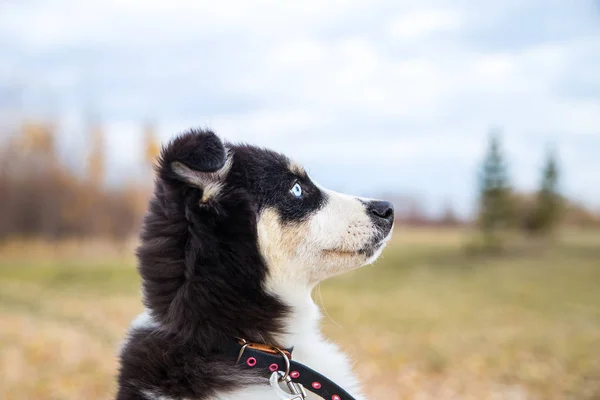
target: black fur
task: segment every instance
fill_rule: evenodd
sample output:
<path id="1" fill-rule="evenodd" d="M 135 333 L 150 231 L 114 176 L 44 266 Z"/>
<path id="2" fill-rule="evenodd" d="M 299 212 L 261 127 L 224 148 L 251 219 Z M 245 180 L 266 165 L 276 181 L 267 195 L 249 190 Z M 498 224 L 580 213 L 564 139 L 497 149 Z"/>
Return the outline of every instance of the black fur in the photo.
<path id="1" fill-rule="evenodd" d="M 213 132 L 197 130 L 180 136 L 163 149 L 159 162 L 155 189 L 143 227 L 140 246 L 137 253 L 144 294 L 144 303 L 160 329 L 139 329 L 133 332 L 122 352 L 118 396 L 119 400 L 144 398 L 140 391 L 148 390 L 164 397 L 204 399 L 219 391 L 234 389 L 257 379 L 246 372 L 233 372 L 233 361 L 220 359 L 218 348 L 223 342 L 238 337 L 277 345 L 274 335 L 281 332 L 288 309 L 280 300 L 264 291 L 262 285 L 268 272 L 258 248 L 257 231 L 257 214 L 263 207 L 272 206 L 278 209 L 283 220 L 289 223 L 304 218 L 327 201 L 322 192 L 305 176 L 297 176 L 289 170 L 289 160 L 280 154 L 246 145 L 229 146 L 234 161 L 218 196 L 205 203 L 201 203 L 202 189 L 186 183 L 172 168 L 173 162 L 179 162 L 196 171 L 213 172 L 225 165 L 227 150 Z M 299 199 L 288 193 L 296 180 L 302 184 L 303 196 Z"/>
<path id="2" fill-rule="evenodd" d="M 326 195 L 317 188 L 310 180 L 306 174 L 297 175 L 289 169 L 290 161 L 284 155 L 268 150 L 246 145 L 234 146 L 234 168 L 228 178 L 228 183 L 233 186 L 245 188 L 257 202 L 260 208 L 269 206 L 277 209 L 280 216 L 284 222 L 291 223 L 302 220 L 326 203 Z M 301 184 L 303 193 L 300 199 L 293 197 L 289 192 L 296 181 Z"/>
<path id="3" fill-rule="evenodd" d="M 162 179 L 178 178 L 171 172 L 171 164 L 177 161 L 185 164 L 192 169 L 203 172 L 214 172 L 222 168 L 225 162 L 226 152 L 224 147 L 219 138 L 213 132 L 198 130 L 191 130 L 187 134 L 181 135 L 173 140 L 170 145 L 163 149 L 160 157 L 158 171 Z"/>

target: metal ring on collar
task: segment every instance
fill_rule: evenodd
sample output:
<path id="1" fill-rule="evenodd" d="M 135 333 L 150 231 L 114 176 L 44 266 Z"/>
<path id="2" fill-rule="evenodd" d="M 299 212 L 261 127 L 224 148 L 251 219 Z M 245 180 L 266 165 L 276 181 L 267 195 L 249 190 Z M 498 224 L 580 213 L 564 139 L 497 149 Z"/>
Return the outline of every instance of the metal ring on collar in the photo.
<path id="1" fill-rule="evenodd" d="M 240 339 L 241 342 L 242 340 L 242 347 L 241 347 L 237 358 L 236 363 L 238 363 L 242 356 L 246 348 L 248 347 L 249 343 L 244 339 Z"/>
<path id="2" fill-rule="evenodd" d="M 286 369 L 285 374 L 281 377 L 279 378 L 279 382 L 283 382 L 289 375 L 290 371 L 290 361 L 286 354 L 280 349 L 276 347 L 272 348 L 277 351 L 283 358 L 285 363 Z"/>

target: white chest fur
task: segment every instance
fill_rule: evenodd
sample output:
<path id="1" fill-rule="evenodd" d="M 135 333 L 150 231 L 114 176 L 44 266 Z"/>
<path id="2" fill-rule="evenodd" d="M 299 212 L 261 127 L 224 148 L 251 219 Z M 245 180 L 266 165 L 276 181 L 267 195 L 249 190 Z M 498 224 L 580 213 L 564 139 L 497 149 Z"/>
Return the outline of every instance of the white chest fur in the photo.
<path id="1" fill-rule="evenodd" d="M 293 307 L 292 315 L 288 321 L 287 327 L 288 333 L 279 340 L 286 346 L 294 346 L 293 355 L 294 360 L 306 365 L 331 379 L 351 394 L 358 400 L 364 398 L 360 390 L 358 382 L 352 372 L 352 365 L 348 357 L 334 344 L 324 339 L 318 327 L 320 319 L 320 312 L 308 293 L 294 295 L 289 293 L 284 296 L 285 302 Z M 217 396 L 214 400 L 263 400 L 278 399 L 272 388 L 267 387 L 251 387 L 230 393 Z M 321 399 L 309 392 L 309 399 Z"/>

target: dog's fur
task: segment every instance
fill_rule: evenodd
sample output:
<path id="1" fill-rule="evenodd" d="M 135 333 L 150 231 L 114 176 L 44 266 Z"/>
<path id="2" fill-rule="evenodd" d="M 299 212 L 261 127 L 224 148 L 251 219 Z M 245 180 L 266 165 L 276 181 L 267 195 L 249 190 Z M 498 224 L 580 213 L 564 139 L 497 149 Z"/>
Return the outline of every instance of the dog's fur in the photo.
<path id="1" fill-rule="evenodd" d="M 314 184 L 302 167 L 280 154 L 257 147 L 224 143 L 211 131 L 193 130 L 178 137 L 163 149 L 158 165 L 155 189 L 143 227 L 138 255 L 146 311 L 134 321 L 121 351 L 117 398 L 121 400 L 148 399 L 253 399 L 268 400 L 276 397 L 267 380 L 235 365 L 235 360 L 225 359 L 217 350 L 222 342 L 236 338 L 283 347 L 294 347 L 294 359 L 326 375 L 358 398 L 362 397 L 348 359 L 332 344 L 323 339 L 318 328 L 319 312 L 311 297 L 311 290 L 320 280 L 375 261 L 391 234 L 394 213 L 390 203 L 352 197 L 326 190 Z"/>

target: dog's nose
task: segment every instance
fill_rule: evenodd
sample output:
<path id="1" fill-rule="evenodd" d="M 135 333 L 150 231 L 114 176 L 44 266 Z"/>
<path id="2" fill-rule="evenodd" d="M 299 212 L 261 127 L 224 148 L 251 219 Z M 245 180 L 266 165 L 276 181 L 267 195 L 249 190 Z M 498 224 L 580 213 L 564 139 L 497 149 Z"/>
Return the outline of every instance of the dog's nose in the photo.
<path id="1" fill-rule="evenodd" d="M 394 207 L 390 202 L 386 201 L 371 201 L 368 206 L 369 213 L 378 219 L 382 219 L 387 221 L 392 224 L 394 220 Z"/>

